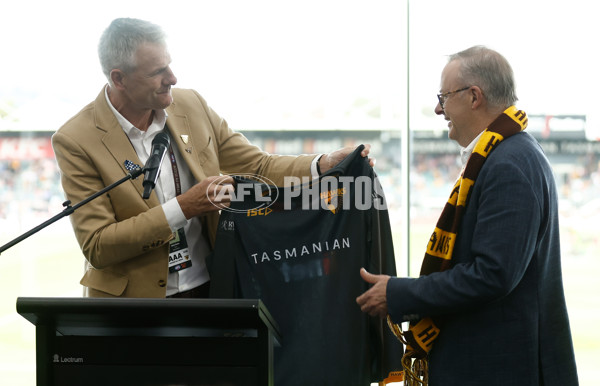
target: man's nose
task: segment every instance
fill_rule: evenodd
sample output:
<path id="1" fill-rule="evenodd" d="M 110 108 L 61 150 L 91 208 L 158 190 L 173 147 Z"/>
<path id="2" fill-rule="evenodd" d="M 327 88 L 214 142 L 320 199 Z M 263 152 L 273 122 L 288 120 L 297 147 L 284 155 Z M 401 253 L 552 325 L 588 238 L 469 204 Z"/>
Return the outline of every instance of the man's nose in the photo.
<path id="1" fill-rule="evenodd" d="M 169 67 L 167 71 L 168 71 L 168 75 L 166 79 L 170 85 L 174 85 L 177 83 L 177 79 L 173 72 L 171 68 Z"/>

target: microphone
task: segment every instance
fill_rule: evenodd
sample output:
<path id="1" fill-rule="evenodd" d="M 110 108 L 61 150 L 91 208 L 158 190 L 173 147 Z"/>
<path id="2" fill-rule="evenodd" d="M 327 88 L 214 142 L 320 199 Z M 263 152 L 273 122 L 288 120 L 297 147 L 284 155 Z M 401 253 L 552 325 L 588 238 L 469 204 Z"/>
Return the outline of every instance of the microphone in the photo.
<path id="1" fill-rule="evenodd" d="M 159 132 L 152 141 L 151 153 L 143 169 L 144 173 L 143 188 L 144 186 L 143 198 L 148 199 L 156 184 L 163 158 L 164 158 L 166 151 L 170 144 L 169 136 L 164 132 Z"/>

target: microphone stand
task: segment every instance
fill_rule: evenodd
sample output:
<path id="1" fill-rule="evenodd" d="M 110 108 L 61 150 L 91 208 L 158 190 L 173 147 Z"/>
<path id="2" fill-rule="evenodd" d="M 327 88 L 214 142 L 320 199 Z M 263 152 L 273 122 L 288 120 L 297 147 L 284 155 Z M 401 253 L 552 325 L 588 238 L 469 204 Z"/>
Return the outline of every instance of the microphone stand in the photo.
<path id="1" fill-rule="evenodd" d="M 131 179 L 135 179 L 145 171 L 145 169 L 139 168 L 128 173 L 125 177 L 87 198 L 72 207 L 71 202 L 68 200 L 63 203 L 64 210 L 62 212 L 25 233 L 6 244 L 0 247 L 0 254 L 20 242 L 62 218 L 70 215 L 77 209 L 126 181 Z"/>

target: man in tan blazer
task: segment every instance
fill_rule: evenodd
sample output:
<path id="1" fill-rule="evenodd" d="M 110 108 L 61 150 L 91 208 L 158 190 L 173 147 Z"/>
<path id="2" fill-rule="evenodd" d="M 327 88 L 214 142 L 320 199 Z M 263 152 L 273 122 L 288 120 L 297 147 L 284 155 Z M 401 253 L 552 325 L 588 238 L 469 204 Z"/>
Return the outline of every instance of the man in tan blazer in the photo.
<path id="1" fill-rule="evenodd" d="M 79 208 L 70 216 L 77 240 L 86 259 L 85 272 L 81 281 L 86 296 L 101 297 L 206 297 L 208 292 L 209 278 L 204 259 L 212 250 L 218 218 L 218 208 L 211 203 L 228 195 L 222 193 L 233 180 L 218 176 L 222 174 L 247 173 L 265 176 L 278 185 L 282 185 L 284 176 L 306 176 L 328 170 L 354 149 L 346 148 L 324 155 L 279 156 L 269 154 L 250 144 L 244 136 L 231 130 L 224 119 L 218 116 L 194 90 L 172 89 L 177 80 L 169 66 L 171 61 L 161 28 L 151 23 L 135 19 L 115 19 L 103 34 L 99 46 L 100 61 L 108 82 L 96 99 L 63 125 L 52 137 L 52 143 L 61 173 L 61 182 L 67 199 L 76 204 L 127 175 L 132 165 L 143 166 L 150 154 L 152 140 L 159 132 L 168 131 L 171 146 L 163 160 L 156 188 L 147 200 L 142 198 L 142 178 L 127 181 Z M 185 239 L 192 265 L 170 266 L 176 234 Z M 221 183 L 214 189 L 206 189 L 217 177 Z M 368 156 L 368 146 L 362 155 Z"/>

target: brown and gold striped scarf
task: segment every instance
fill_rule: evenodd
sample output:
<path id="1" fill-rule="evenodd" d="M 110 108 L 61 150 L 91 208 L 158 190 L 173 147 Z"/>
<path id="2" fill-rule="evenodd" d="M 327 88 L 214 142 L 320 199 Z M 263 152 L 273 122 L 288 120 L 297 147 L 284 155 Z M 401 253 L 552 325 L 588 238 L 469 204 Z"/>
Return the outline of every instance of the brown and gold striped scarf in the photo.
<path id="1" fill-rule="evenodd" d="M 435 272 L 445 271 L 451 267 L 451 261 L 455 243 L 462 217 L 468 203 L 471 190 L 480 171 L 487 157 L 500 142 L 510 136 L 520 132 L 527 127 L 528 119 L 524 111 L 518 110 L 514 105 L 507 109 L 486 128 L 477 142 L 471 155 L 461 175 L 455 184 L 428 243 L 427 248 L 419 275 L 423 276 Z M 406 352 L 402 359 L 402 363 L 405 373 L 405 386 L 422 385 L 428 385 L 428 364 L 427 357 L 433 343 L 440 331 L 431 318 L 426 317 L 415 323 L 410 323 L 408 330 L 403 332 L 398 324 L 393 323 L 388 315 L 388 324 L 393 332 L 406 346 Z"/>

